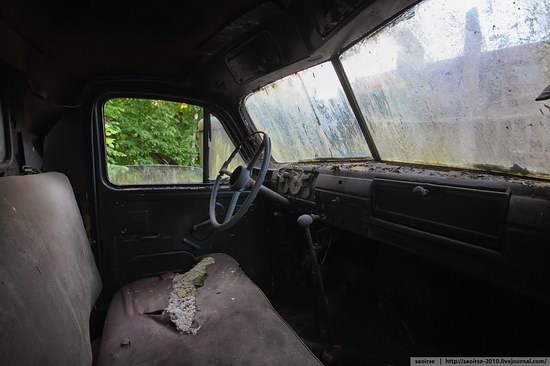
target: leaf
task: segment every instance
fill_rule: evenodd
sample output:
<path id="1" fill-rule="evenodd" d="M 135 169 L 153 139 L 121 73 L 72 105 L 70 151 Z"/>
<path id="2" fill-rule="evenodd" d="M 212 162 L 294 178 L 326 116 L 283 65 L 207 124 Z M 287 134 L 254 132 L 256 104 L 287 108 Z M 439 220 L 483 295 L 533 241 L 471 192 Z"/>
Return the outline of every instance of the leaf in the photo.
<path id="1" fill-rule="evenodd" d="M 104 108 L 107 155 L 109 164 L 124 165 L 138 164 L 139 165 L 156 163 L 150 157 L 150 151 L 156 151 L 170 157 L 180 165 L 191 166 L 200 166 L 198 132 L 198 119 L 202 118 L 203 112 L 202 107 L 181 103 L 159 100 L 154 100 L 127 98 L 116 98 L 108 101 Z"/>

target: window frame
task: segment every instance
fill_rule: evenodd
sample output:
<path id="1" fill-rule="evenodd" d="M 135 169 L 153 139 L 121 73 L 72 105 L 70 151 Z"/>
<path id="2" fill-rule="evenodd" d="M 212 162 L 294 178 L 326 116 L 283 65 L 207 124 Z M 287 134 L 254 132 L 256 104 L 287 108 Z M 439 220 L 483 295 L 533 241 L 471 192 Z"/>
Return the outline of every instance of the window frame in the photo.
<path id="1" fill-rule="evenodd" d="M 210 152 L 209 138 L 211 133 L 210 129 L 211 125 L 210 120 L 212 113 L 218 118 L 234 146 L 238 145 L 234 136 L 235 131 L 227 127 L 231 124 L 227 121 L 232 121 L 230 114 L 217 104 L 206 102 L 202 100 L 182 96 L 169 93 L 164 93 L 141 91 L 124 91 L 111 91 L 103 92 L 96 97 L 93 104 L 94 122 L 92 127 L 94 139 L 94 159 L 97 159 L 97 165 L 99 177 L 103 185 L 113 190 L 129 190 L 142 189 L 146 190 L 157 189 L 177 188 L 184 189 L 209 189 L 213 184 L 214 180 L 208 179 L 209 172 L 205 167 L 209 168 Z M 202 166 L 203 172 L 201 182 L 193 183 L 161 184 L 142 184 L 118 185 L 110 181 L 108 176 L 107 148 L 106 143 L 104 109 L 105 103 L 112 99 L 117 98 L 155 99 L 179 103 L 185 103 L 194 105 L 203 108 L 203 129 L 208 126 L 208 132 L 203 132 L 202 136 L 203 162 Z M 240 149 L 244 159 L 246 151 L 245 149 Z"/>

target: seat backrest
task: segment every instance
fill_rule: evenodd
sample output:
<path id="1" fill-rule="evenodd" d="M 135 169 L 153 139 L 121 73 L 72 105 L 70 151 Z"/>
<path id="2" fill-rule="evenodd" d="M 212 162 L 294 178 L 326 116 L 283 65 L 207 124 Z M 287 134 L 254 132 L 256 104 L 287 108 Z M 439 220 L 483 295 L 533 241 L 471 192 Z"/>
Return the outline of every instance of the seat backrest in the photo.
<path id="1" fill-rule="evenodd" d="M 101 289 L 101 282 L 70 183 L 64 175 L 57 173 L 47 173 L 35 175 L 0 178 L 0 365 L 90 365 L 92 361 L 89 331 L 89 320 L 92 307 Z"/>

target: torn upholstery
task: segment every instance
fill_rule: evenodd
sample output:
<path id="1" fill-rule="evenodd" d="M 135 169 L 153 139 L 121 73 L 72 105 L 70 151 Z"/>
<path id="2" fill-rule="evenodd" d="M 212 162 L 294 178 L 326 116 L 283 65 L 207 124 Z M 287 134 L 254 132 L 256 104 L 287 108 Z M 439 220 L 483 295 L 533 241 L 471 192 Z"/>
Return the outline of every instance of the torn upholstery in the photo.
<path id="1" fill-rule="evenodd" d="M 99 358 L 99 365 L 291 365 L 322 365 L 296 334 L 275 311 L 263 293 L 243 272 L 235 260 L 224 254 L 211 254 L 216 263 L 208 266 L 208 274 L 203 286 L 198 289 L 195 321 L 202 327 L 197 334 L 181 334 L 167 316 L 163 315 L 163 310 L 167 307 L 171 291 L 172 276 L 141 279 L 124 287 L 114 296 L 105 324 Z"/>

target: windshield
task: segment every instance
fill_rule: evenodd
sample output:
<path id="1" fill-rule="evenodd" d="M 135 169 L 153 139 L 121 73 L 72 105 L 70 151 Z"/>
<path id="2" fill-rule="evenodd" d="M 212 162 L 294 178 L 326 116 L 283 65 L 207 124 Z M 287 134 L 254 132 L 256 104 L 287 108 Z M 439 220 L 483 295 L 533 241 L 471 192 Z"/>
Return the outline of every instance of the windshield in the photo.
<path id="1" fill-rule="evenodd" d="M 340 58 L 382 160 L 495 170 L 530 175 L 544 175 L 550 172 L 549 146 L 550 142 L 548 111 L 539 110 L 544 105 L 534 100 L 550 81 L 550 23 L 549 2 L 545 0 L 531 0 L 510 2 L 487 0 L 464 0 L 460 1 L 424 1 L 403 15 L 397 20 L 343 53 Z"/>
<path id="2" fill-rule="evenodd" d="M 332 64 L 324 63 L 275 82 L 250 95 L 245 102 L 246 109 L 257 128 L 268 133 L 272 140 L 272 155 L 275 160 L 282 163 L 309 160 L 353 158 L 371 158 L 365 139 L 349 105 Z"/>
<path id="3" fill-rule="evenodd" d="M 534 100 L 550 82 L 550 0 L 520 0 L 507 2 L 491 0 L 425 0 L 347 50 L 338 58 L 356 101 L 362 120 L 382 161 L 466 168 L 550 178 L 550 106 Z M 246 98 L 245 105 L 255 126 L 273 135 L 274 159 L 286 162 L 305 159 L 371 157 L 364 138 L 331 63 L 325 63 L 273 83 Z"/>

